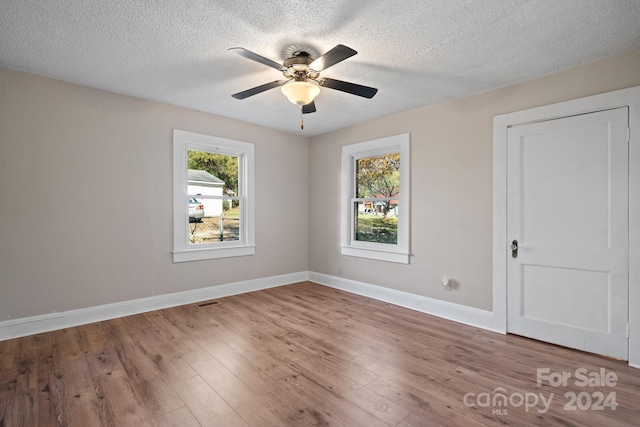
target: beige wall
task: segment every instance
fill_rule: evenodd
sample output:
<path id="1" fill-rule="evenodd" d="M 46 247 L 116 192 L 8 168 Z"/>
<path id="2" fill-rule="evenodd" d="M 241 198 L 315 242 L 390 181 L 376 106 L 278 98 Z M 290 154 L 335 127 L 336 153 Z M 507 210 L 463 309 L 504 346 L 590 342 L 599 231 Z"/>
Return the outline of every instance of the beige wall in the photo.
<path id="1" fill-rule="evenodd" d="M 463 99 L 402 113 L 311 138 L 310 155 L 310 270 L 336 276 L 341 266 L 345 278 L 364 282 L 488 310 L 492 309 L 492 155 L 493 119 L 496 115 L 633 86 L 640 85 L 640 50 L 534 80 Z M 412 165 L 412 258 L 409 266 L 341 256 L 339 251 L 340 177 L 340 155 L 342 146 L 349 144 L 407 132 L 411 134 Z M 442 274 L 455 280 L 453 292 L 443 291 L 440 282 Z"/>
<path id="2" fill-rule="evenodd" d="M 0 320 L 57 312 L 252 279 L 308 270 L 338 276 L 338 266 L 343 267 L 343 277 L 484 309 L 491 310 L 492 190 L 492 119 L 496 115 L 640 84 L 640 50 L 477 96 L 402 113 L 308 139 L 217 116 L 115 94 L 0 68 Z M 175 128 L 256 143 L 256 256 L 174 264 L 172 258 L 171 129 Z M 340 149 L 343 145 L 408 132 L 412 140 L 412 264 L 402 265 L 341 256 L 339 252 Z M 440 290 L 440 276 L 445 274 L 455 281 L 452 293 Z M 297 201 L 282 207 L 280 200 Z"/>
<path id="3" fill-rule="evenodd" d="M 57 312 L 258 278 L 308 270 L 308 139 L 237 121 L 154 102 L 146 101 L 0 68 L 0 320 Z M 172 128 L 180 129 L 255 143 L 256 169 L 256 241 L 258 246 L 255 256 L 173 264 L 172 257 Z M 274 203 L 284 200 L 297 202 L 284 206 Z"/>

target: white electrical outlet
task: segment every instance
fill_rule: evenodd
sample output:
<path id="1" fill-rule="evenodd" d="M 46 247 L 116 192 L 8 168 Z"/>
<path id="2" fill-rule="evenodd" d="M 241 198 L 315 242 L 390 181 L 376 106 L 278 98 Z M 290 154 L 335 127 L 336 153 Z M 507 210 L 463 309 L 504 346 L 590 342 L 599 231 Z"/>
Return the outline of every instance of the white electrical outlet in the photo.
<path id="1" fill-rule="evenodd" d="M 444 290 L 447 291 L 451 291 L 450 280 L 447 276 L 443 276 L 442 279 L 442 285 Z"/>
<path id="2" fill-rule="evenodd" d="M 339 276 L 343 276 L 343 266 L 339 266 L 338 265 L 337 270 Z"/>

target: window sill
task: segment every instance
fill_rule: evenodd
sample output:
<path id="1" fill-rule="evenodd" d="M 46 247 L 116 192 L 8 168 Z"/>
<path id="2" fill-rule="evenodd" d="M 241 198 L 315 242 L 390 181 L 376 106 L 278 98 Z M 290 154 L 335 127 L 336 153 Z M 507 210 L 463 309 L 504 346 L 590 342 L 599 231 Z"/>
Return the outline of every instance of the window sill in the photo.
<path id="1" fill-rule="evenodd" d="M 343 255 L 357 257 L 404 264 L 409 264 L 410 254 L 407 253 L 391 252 L 379 250 L 366 249 L 350 247 L 341 247 L 341 254 Z"/>
<path id="2" fill-rule="evenodd" d="M 250 256 L 255 254 L 255 245 L 251 246 L 240 246 L 220 248 L 214 248 L 192 249 L 184 251 L 173 251 L 173 263 L 203 260 L 243 256 Z"/>

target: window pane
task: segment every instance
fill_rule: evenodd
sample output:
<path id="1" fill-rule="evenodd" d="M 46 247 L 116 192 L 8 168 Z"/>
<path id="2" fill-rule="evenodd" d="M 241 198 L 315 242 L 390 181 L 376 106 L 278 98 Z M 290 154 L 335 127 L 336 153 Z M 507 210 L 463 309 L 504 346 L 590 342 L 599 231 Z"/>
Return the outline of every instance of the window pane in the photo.
<path id="1" fill-rule="evenodd" d="M 188 193 L 192 194 L 215 195 L 238 196 L 239 157 L 225 154 L 218 154 L 209 152 L 194 150 L 188 150 L 187 162 L 188 174 Z M 217 210 L 210 215 L 220 215 Z"/>
<path id="2" fill-rule="evenodd" d="M 400 153 L 391 153 L 384 155 L 363 158 L 356 160 L 356 198 L 394 197 L 400 193 Z"/>
<path id="3" fill-rule="evenodd" d="M 236 241 L 240 240 L 240 203 L 238 199 L 230 200 L 214 200 L 222 205 L 222 212 L 212 216 L 208 215 L 201 216 L 198 212 L 198 206 L 191 203 L 194 198 L 190 198 L 189 209 L 188 239 L 191 244 L 203 244 L 214 243 L 224 241 Z"/>
<path id="4" fill-rule="evenodd" d="M 379 201 L 374 199 L 367 201 L 354 202 L 355 216 L 355 241 L 393 244 L 397 244 L 397 223 L 398 207 L 397 200 Z"/>
<path id="5" fill-rule="evenodd" d="M 190 197 L 189 202 L 189 221 L 188 236 L 190 244 L 204 244 L 225 241 L 235 241 L 240 240 L 239 229 L 239 201 L 235 199 L 217 199 Z M 187 161 L 188 175 L 187 190 L 188 194 L 212 196 L 221 196 L 236 197 L 238 192 L 239 159 L 235 156 L 188 149 Z"/>

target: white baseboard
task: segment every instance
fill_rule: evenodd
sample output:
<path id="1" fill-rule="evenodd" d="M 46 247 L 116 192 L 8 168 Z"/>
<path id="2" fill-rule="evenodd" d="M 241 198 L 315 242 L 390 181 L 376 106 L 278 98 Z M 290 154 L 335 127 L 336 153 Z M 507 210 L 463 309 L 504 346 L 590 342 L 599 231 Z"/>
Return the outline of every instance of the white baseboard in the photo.
<path id="1" fill-rule="evenodd" d="M 140 313 L 213 299 L 276 287 L 308 280 L 309 276 L 308 271 L 300 272 L 221 285 L 121 302 L 62 312 L 15 319 L 0 322 L 0 341 L 25 336 L 87 324 Z"/>
<path id="2" fill-rule="evenodd" d="M 503 333 L 493 328 L 493 312 L 440 300 L 374 285 L 342 278 L 313 272 L 309 272 L 309 280 L 327 286 L 389 303 L 464 324 L 496 332 Z"/>
<path id="3" fill-rule="evenodd" d="M 369 284 L 313 272 L 304 271 L 295 273 L 221 285 L 175 293 L 61 312 L 9 320 L 0 322 L 0 341 L 15 338 L 92 323 L 135 314 L 213 299 L 276 287 L 309 280 L 323 285 L 386 302 L 461 323 L 497 332 L 493 327 L 493 316 L 492 312 Z"/>

